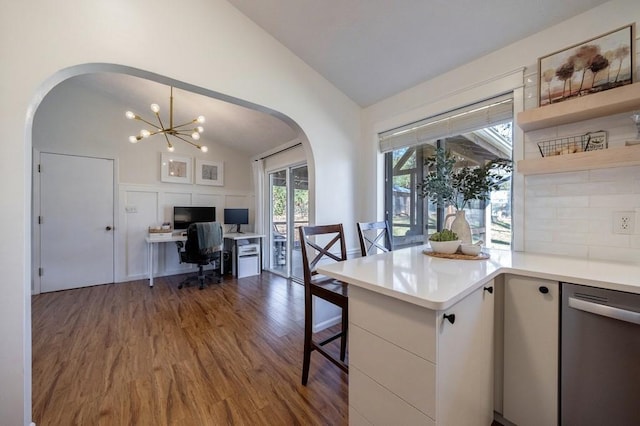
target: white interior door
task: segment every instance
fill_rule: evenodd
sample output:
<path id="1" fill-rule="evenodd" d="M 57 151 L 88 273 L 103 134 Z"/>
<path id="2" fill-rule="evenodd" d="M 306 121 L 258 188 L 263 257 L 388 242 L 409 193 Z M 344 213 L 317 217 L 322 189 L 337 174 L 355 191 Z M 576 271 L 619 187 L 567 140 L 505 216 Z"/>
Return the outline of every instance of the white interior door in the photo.
<path id="1" fill-rule="evenodd" d="M 114 197 L 113 160 L 56 154 L 42 153 L 40 159 L 40 272 L 41 292 L 47 292 L 114 282 Z"/>

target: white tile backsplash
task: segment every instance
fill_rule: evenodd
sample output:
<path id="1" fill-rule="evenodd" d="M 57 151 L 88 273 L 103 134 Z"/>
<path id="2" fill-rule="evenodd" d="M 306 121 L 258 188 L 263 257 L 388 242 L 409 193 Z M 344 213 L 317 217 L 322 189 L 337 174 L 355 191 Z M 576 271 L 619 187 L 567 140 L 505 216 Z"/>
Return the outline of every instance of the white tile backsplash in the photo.
<path id="1" fill-rule="evenodd" d="M 525 251 L 563 255 L 575 257 L 615 261 L 640 263 L 640 233 L 633 235 L 621 235 L 613 233 L 613 214 L 617 211 L 632 211 L 640 208 L 640 166 L 529 176 L 525 176 L 524 239 Z M 631 128 L 624 123 L 618 127 L 626 129 L 626 135 L 621 132 L 616 132 L 616 143 L 628 139 Z M 636 229 L 640 230 L 640 224 L 636 224 Z"/>

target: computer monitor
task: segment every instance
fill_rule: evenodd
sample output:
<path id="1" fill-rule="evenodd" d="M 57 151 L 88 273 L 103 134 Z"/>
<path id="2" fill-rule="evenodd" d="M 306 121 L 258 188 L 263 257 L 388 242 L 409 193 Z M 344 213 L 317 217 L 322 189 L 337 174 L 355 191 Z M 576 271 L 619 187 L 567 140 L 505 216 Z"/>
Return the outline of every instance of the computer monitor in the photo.
<path id="1" fill-rule="evenodd" d="M 248 209 L 244 208 L 225 208 L 224 211 L 224 223 L 227 224 L 236 225 L 236 232 L 241 234 L 240 227 L 241 224 L 249 224 L 249 216 Z"/>
<path id="2" fill-rule="evenodd" d="M 173 217 L 173 223 L 174 229 L 187 229 L 191 223 L 202 222 L 214 222 L 216 219 L 216 211 L 214 206 L 174 206 Z"/>

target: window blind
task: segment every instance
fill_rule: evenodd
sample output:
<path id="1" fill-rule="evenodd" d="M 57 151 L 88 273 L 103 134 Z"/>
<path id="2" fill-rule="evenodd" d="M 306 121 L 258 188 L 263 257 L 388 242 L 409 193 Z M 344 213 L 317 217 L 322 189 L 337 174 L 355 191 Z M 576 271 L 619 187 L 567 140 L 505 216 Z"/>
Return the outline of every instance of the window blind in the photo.
<path id="1" fill-rule="evenodd" d="M 508 94 L 431 117 L 387 131 L 379 133 L 379 146 L 382 153 L 409 146 L 424 144 L 435 140 L 462 134 L 483 128 L 504 123 L 513 120 L 513 100 L 512 95 Z"/>

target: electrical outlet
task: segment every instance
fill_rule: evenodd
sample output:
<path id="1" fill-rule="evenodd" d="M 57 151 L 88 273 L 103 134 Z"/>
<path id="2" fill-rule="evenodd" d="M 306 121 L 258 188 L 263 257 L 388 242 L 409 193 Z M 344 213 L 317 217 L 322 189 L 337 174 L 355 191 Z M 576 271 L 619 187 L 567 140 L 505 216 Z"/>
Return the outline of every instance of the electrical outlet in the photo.
<path id="1" fill-rule="evenodd" d="M 635 217 L 636 215 L 634 211 L 621 211 L 617 212 L 614 212 L 613 223 L 613 232 L 616 234 L 634 234 L 635 230 Z"/>

